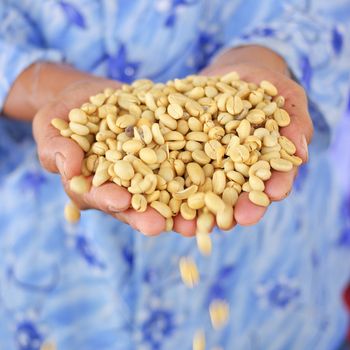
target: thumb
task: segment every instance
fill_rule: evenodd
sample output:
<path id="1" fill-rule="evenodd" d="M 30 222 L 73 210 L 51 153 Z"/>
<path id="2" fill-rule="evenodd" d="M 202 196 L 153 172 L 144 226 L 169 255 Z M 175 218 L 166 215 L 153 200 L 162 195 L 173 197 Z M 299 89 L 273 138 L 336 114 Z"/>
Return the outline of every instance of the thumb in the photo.
<path id="1" fill-rule="evenodd" d="M 41 165 L 47 170 L 51 172 L 59 172 L 63 178 L 67 180 L 81 173 L 81 168 L 84 155 L 83 151 L 77 143 L 71 139 L 66 138 L 60 135 L 59 131 L 51 125 L 51 119 L 58 117 L 67 116 L 68 112 L 65 110 L 65 106 L 59 105 L 49 105 L 41 110 L 34 119 L 33 126 L 33 131 L 34 137 L 37 143 L 38 154 Z"/>

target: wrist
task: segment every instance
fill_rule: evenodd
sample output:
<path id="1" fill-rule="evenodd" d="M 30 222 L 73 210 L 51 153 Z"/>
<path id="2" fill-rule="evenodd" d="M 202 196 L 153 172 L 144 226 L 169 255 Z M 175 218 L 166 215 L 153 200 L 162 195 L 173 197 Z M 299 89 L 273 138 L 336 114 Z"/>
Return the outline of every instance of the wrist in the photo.
<path id="1" fill-rule="evenodd" d="M 30 66 L 20 74 L 12 86 L 6 99 L 3 111 L 5 115 L 18 119 L 27 120 L 32 120 L 38 110 L 47 104 L 55 100 L 59 94 L 63 92 L 66 88 L 78 82 L 95 80 L 98 81 L 103 81 L 104 79 L 74 69 L 67 65 L 42 62 L 37 62 Z"/>
<path id="2" fill-rule="evenodd" d="M 287 63 L 285 61 L 281 56 L 272 50 L 262 46 L 254 45 L 248 45 L 246 46 L 242 46 L 230 49 L 222 54 L 223 55 L 218 56 L 211 66 L 213 68 L 217 67 L 228 66 L 243 64 L 249 64 L 253 65 L 257 67 L 264 68 L 289 76 L 290 75 Z"/>

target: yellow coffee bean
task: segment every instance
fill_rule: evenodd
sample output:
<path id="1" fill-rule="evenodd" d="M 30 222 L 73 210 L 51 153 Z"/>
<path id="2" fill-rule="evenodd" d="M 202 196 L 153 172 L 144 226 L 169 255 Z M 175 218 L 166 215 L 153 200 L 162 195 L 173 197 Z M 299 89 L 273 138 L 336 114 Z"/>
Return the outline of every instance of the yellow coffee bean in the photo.
<path id="1" fill-rule="evenodd" d="M 160 191 L 159 201 L 163 203 L 168 205 L 169 202 L 171 197 L 169 192 L 165 190 L 161 190 L 163 191 Z"/>
<path id="2" fill-rule="evenodd" d="M 156 175 L 157 177 L 157 187 L 155 187 L 159 190 L 163 190 L 166 189 L 167 185 L 167 181 L 162 177 L 158 174 Z"/>
<path id="3" fill-rule="evenodd" d="M 227 172 L 226 177 L 227 175 L 227 178 L 241 185 L 245 182 L 245 180 L 244 176 L 240 173 L 236 171 L 232 170 L 232 171 Z"/>
<path id="4" fill-rule="evenodd" d="M 187 198 L 187 203 L 189 207 L 195 210 L 197 210 L 203 208 L 205 204 L 204 198 L 205 194 L 202 192 L 198 192 L 191 195 Z"/>
<path id="5" fill-rule="evenodd" d="M 74 108 L 69 112 L 68 117 L 71 122 L 73 122 L 81 124 L 85 124 L 88 122 L 88 118 L 86 113 L 82 110 L 78 108 Z"/>
<path id="6" fill-rule="evenodd" d="M 266 153 L 262 155 L 261 154 L 260 160 L 267 161 L 269 162 L 271 159 L 275 159 L 280 158 L 280 153 L 278 151 L 274 151 L 272 152 Z"/>
<path id="7" fill-rule="evenodd" d="M 289 125 L 290 123 L 290 117 L 287 111 L 281 108 L 279 108 L 273 113 L 274 119 L 280 127 L 285 127 Z"/>
<path id="8" fill-rule="evenodd" d="M 92 181 L 92 185 L 95 187 L 99 187 L 110 179 L 110 176 L 108 172 L 108 168 L 102 168 L 101 170 L 97 169 L 94 176 Z"/>
<path id="9" fill-rule="evenodd" d="M 283 149 L 280 152 L 281 158 L 282 158 L 289 161 L 294 165 L 296 166 L 300 166 L 302 163 L 303 162 L 301 158 L 297 156 L 293 155 L 291 155 Z"/>
<path id="10" fill-rule="evenodd" d="M 196 213 L 197 213 L 195 209 L 190 208 L 186 202 L 185 202 L 181 204 L 180 209 L 181 216 L 186 220 L 192 220 L 196 217 Z"/>
<path id="11" fill-rule="evenodd" d="M 66 220 L 71 223 L 75 223 L 79 221 L 80 219 L 80 211 L 78 207 L 73 202 L 69 202 L 65 207 L 64 211 L 64 215 Z"/>
<path id="12" fill-rule="evenodd" d="M 144 142 L 148 145 L 152 142 L 153 138 L 152 132 L 150 128 L 151 127 L 147 125 L 143 125 L 141 126 L 142 134 L 142 138 Z"/>
<path id="13" fill-rule="evenodd" d="M 193 339 L 192 350 L 205 350 L 206 344 L 205 336 L 204 331 L 200 330 L 197 330 L 194 335 Z"/>
<path id="14" fill-rule="evenodd" d="M 105 130 L 98 132 L 95 136 L 96 140 L 100 142 L 104 142 L 108 139 L 113 139 L 115 137 L 115 133 L 111 131 L 107 130 Z"/>
<path id="15" fill-rule="evenodd" d="M 218 93 L 218 91 L 215 87 L 211 86 L 207 86 L 204 88 L 205 94 L 206 96 L 210 98 L 211 98 L 215 97 Z"/>
<path id="16" fill-rule="evenodd" d="M 94 105 L 98 107 L 102 105 L 105 101 L 106 100 L 106 96 L 102 93 L 100 93 L 96 95 L 90 97 L 90 102 Z"/>
<path id="17" fill-rule="evenodd" d="M 204 151 L 200 149 L 197 149 L 192 152 L 192 159 L 196 162 L 201 165 L 205 165 L 209 163 L 210 163 L 211 160 Z"/>
<path id="18" fill-rule="evenodd" d="M 256 125 L 260 124 L 264 122 L 266 117 L 264 112 L 260 109 L 253 109 L 249 111 L 246 117 L 249 122 L 254 125 Z"/>
<path id="19" fill-rule="evenodd" d="M 260 91 L 252 91 L 249 95 L 249 100 L 253 106 L 255 106 L 262 101 L 264 96 L 262 92 Z"/>
<path id="20" fill-rule="evenodd" d="M 116 175 L 117 176 L 123 180 L 130 180 L 134 177 L 135 173 L 133 166 L 128 162 L 124 160 L 117 160 L 114 165 L 114 171 Z"/>
<path id="21" fill-rule="evenodd" d="M 238 194 L 234 187 L 226 187 L 224 191 L 223 190 L 222 198 L 226 205 L 233 207 L 234 207 L 238 199 Z"/>
<path id="22" fill-rule="evenodd" d="M 194 162 L 192 162 L 186 165 L 186 170 L 193 184 L 197 185 L 201 185 L 204 184 L 205 180 L 205 175 L 203 170 L 199 164 Z"/>
<path id="23" fill-rule="evenodd" d="M 263 191 L 265 190 L 265 186 L 263 181 L 257 176 L 253 175 L 249 177 L 249 183 L 251 190 L 258 191 Z"/>
<path id="24" fill-rule="evenodd" d="M 248 165 L 240 162 L 236 162 L 233 164 L 233 168 L 226 169 L 223 169 L 227 172 L 233 170 L 235 170 L 240 173 L 245 177 L 247 177 L 249 176 L 249 172 L 250 168 Z"/>
<path id="25" fill-rule="evenodd" d="M 147 203 L 151 203 L 151 202 L 159 200 L 160 195 L 160 191 L 158 190 L 155 191 L 150 194 L 146 195 Z"/>
<path id="26" fill-rule="evenodd" d="M 205 195 L 205 199 L 204 197 L 206 207 L 215 215 L 216 215 L 218 211 L 224 210 L 225 206 L 225 202 L 221 199 L 222 198 L 213 192 L 207 192 Z"/>
<path id="27" fill-rule="evenodd" d="M 85 103 L 81 106 L 81 110 L 85 112 L 86 114 L 90 115 L 94 113 L 97 109 L 98 108 L 94 105 L 90 103 Z"/>
<path id="28" fill-rule="evenodd" d="M 166 218 L 170 218 L 172 216 L 172 212 L 169 206 L 166 204 L 159 201 L 155 201 L 150 204 L 150 206 L 153 208 L 160 214 L 164 217 Z"/>
<path id="29" fill-rule="evenodd" d="M 96 154 L 101 156 L 105 155 L 105 154 L 108 150 L 108 146 L 103 142 L 96 142 L 92 145 L 91 150 L 92 152 Z"/>
<path id="30" fill-rule="evenodd" d="M 145 103 L 148 108 L 152 111 L 154 112 L 158 107 L 157 106 L 153 95 L 151 95 L 153 94 L 149 92 L 145 94 Z"/>
<path id="31" fill-rule="evenodd" d="M 240 122 L 240 123 L 236 130 L 238 135 L 241 140 L 243 140 L 247 137 L 249 136 L 251 129 L 251 124 L 248 120 L 244 119 Z"/>
<path id="32" fill-rule="evenodd" d="M 165 141 L 183 141 L 184 139 L 184 137 L 180 132 L 176 131 L 171 131 L 167 133 L 164 136 Z"/>
<path id="33" fill-rule="evenodd" d="M 90 188 L 90 184 L 87 179 L 83 176 L 76 176 L 72 178 L 69 183 L 70 189 L 74 192 L 78 194 L 83 194 L 89 192 Z"/>
<path id="34" fill-rule="evenodd" d="M 167 187 L 168 192 L 172 194 L 172 193 L 177 192 L 181 190 L 183 190 L 183 186 L 180 182 L 175 179 L 168 182 Z"/>
<path id="35" fill-rule="evenodd" d="M 212 250 L 212 242 L 209 234 L 205 232 L 197 232 L 196 234 L 196 238 L 197 246 L 201 254 L 205 256 L 209 256 L 211 254 Z"/>
<path id="36" fill-rule="evenodd" d="M 157 162 L 157 156 L 156 152 L 152 149 L 148 148 L 142 148 L 139 152 L 139 156 L 141 160 L 145 162 L 147 164 L 153 164 Z"/>
<path id="37" fill-rule="evenodd" d="M 279 127 L 279 125 L 276 120 L 272 119 L 268 119 L 265 124 L 265 127 L 269 132 L 278 131 Z M 277 112 L 276 110 L 275 114 Z"/>
<path id="38" fill-rule="evenodd" d="M 158 170 L 158 175 L 159 175 L 167 182 L 168 182 L 174 179 L 175 175 L 175 172 L 173 168 L 169 166 L 165 167 L 161 167 L 159 171 Z"/>
<path id="39" fill-rule="evenodd" d="M 73 131 L 68 127 L 67 129 L 63 129 L 60 131 L 60 135 L 64 137 L 68 137 L 73 136 Z M 77 135 L 74 136 L 76 136 L 86 140 L 88 143 L 88 140 L 81 136 Z M 82 149 L 83 147 L 79 144 Z M 90 143 L 89 146 L 90 148 Z"/>
<path id="40" fill-rule="evenodd" d="M 285 172 L 291 171 L 293 167 L 293 163 L 285 159 L 275 158 L 273 159 L 271 159 L 270 162 L 271 168 L 278 171 Z"/>
<path id="41" fill-rule="evenodd" d="M 263 137 L 270 134 L 270 131 L 265 128 L 257 128 L 256 130 L 255 128 L 253 135 L 258 137 L 259 139 L 263 139 Z"/>
<path id="42" fill-rule="evenodd" d="M 238 73 L 236 72 L 230 72 L 228 73 L 227 73 L 221 77 L 220 76 L 220 81 L 229 84 L 227 83 L 232 83 L 234 81 L 238 81 L 240 78 Z"/>
<path id="43" fill-rule="evenodd" d="M 165 231 L 169 232 L 173 230 L 174 222 L 173 218 L 167 218 L 166 220 Z"/>
<path id="44" fill-rule="evenodd" d="M 208 211 L 208 207 L 206 212 L 203 211 L 198 217 L 197 220 L 197 233 L 208 233 L 211 231 L 214 224 L 215 217 L 214 216 L 211 212 Z"/>
<path id="45" fill-rule="evenodd" d="M 173 151 L 174 150 L 179 150 L 183 149 L 186 144 L 186 141 L 184 140 L 182 141 L 178 141 L 168 142 L 168 146 L 169 150 Z"/>
<path id="46" fill-rule="evenodd" d="M 96 154 L 92 154 L 86 158 L 86 165 L 87 169 L 91 172 L 95 172 L 97 168 L 98 164 L 98 156 Z"/>
<path id="47" fill-rule="evenodd" d="M 207 177 L 211 178 L 213 176 L 214 172 L 214 166 L 211 164 L 206 164 L 203 166 L 203 170 L 204 172 L 206 177 L 209 178 Z"/>
<path id="48" fill-rule="evenodd" d="M 173 197 L 179 200 L 183 200 L 188 198 L 191 195 L 197 192 L 198 188 L 198 186 L 196 185 L 192 185 L 181 191 L 174 193 L 173 192 Z"/>
<path id="49" fill-rule="evenodd" d="M 65 120 L 58 118 L 53 118 L 51 121 L 51 125 L 55 127 L 57 129 L 61 131 L 66 129 L 70 126 L 69 125 Z"/>
<path id="50" fill-rule="evenodd" d="M 269 135 L 265 135 L 263 138 L 263 145 L 266 147 L 273 147 L 277 145 L 278 141 L 277 137 L 270 134 Z"/>
<path id="51" fill-rule="evenodd" d="M 250 192 L 249 193 L 249 200 L 253 203 L 259 206 L 267 207 L 270 203 L 270 201 L 268 197 L 264 192 L 260 191 L 252 191 Z"/>
<path id="52" fill-rule="evenodd" d="M 285 98 L 282 96 L 278 96 L 275 100 L 276 103 L 279 108 L 283 107 L 285 103 Z"/>
<path id="53" fill-rule="evenodd" d="M 262 110 L 263 110 L 263 111 L 266 115 L 267 116 L 273 115 L 273 114 L 276 110 L 278 107 L 276 103 L 277 102 L 271 102 L 269 103 L 265 106 L 264 106 Z"/>
<path id="54" fill-rule="evenodd" d="M 295 154 L 296 150 L 296 148 L 294 144 L 288 138 L 284 136 L 280 136 L 278 139 L 278 142 L 282 148 L 284 150 L 289 154 L 291 155 Z"/>
<path id="55" fill-rule="evenodd" d="M 105 154 L 105 156 L 108 161 L 115 162 L 118 160 L 121 160 L 123 156 L 121 152 L 116 150 L 107 150 Z"/>
<path id="56" fill-rule="evenodd" d="M 231 114 L 227 113 L 223 112 L 225 113 L 220 113 L 217 117 L 217 121 L 218 121 L 220 125 L 226 125 L 230 122 L 234 121 L 233 118 L 233 117 Z M 238 124 L 237 127 L 239 125 L 239 121 L 238 120 Z"/>
<path id="57" fill-rule="evenodd" d="M 57 350 L 57 348 L 55 344 L 55 343 L 47 341 L 46 341 L 41 345 L 40 350 Z"/>
<path id="58" fill-rule="evenodd" d="M 177 126 L 177 121 L 172 117 L 168 114 L 162 114 L 159 119 L 160 122 L 165 126 L 172 130 L 176 130 Z"/>
<path id="59" fill-rule="evenodd" d="M 201 192 L 207 193 L 205 192 L 211 192 L 213 191 L 212 180 L 210 178 L 206 178 L 205 183 L 203 185 L 199 186 L 198 190 Z"/>
<path id="60" fill-rule="evenodd" d="M 146 211 L 147 207 L 147 201 L 145 197 L 141 194 L 134 194 L 132 197 L 131 202 L 132 208 L 139 212 L 143 212 Z"/>
<path id="61" fill-rule="evenodd" d="M 216 216 L 216 223 L 219 228 L 223 230 L 229 230 L 233 226 L 234 220 L 233 211 L 233 207 L 226 204 L 224 208 L 217 211 Z"/>
<path id="62" fill-rule="evenodd" d="M 136 123 L 138 119 L 137 117 L 129 114 L 128 114 L 121 116 L 116 119 L 116 126 L 123 129 L 136 125 Z"/>
<path id="63" fill-rule="evenodd" d="M 90 143 L 86 137 L 80 135 L 74 134 L 73 133 L 70 137 L 85 151 L 83 152 L 88 152 L 90 149 Z"/>
<path id="64" fill-rule="evenodd" d="M 210 303 L 209 310 L 210 316 L 213 328 L 217 330 L 221 328 L 227 324 L 229 316 L 229 306 L 227 302 L 226 301 L 217 299 L 218 300 L 214 300 Z"/>
<path id="65" fill-rule="evenodd" d="M 179 268 L 181 276 L 183 282 L 187 287 L 192 288 L 199 283 L 199 273 L 197 267 L 197 266 L 192 258 L 188 257 L 182 257 L 179 262 Z"/>
<path id="66" fill-rule="evenodd" d="M 135 172 L 140 173 L 144 176 L 145 176 L 148 174 L 152 174 L 153 172 L 149 167 L 149 166 L 144 163 L 141 159 L 137 159 L 137 158 L 132 160 L 132 165 L 135 170 Z"/>
<path id="67" fill-rule="evenodd" d="M 180 212 L 180 208 L 182 201 L 177 199 L 173 197 L 173 198 L 170 199 L 169 204 L 168 204 L 174 216 L 175 215 Z"/>
<path id="68" fill-rule="evenodd" d="M 202 132 L 203 130 L 203 125 L 201 121 L 198 118 L 194 117 L 190 117 L 187 122 L 188 122 L 188 126 L 191 131 L 198 132 Z"/>
<path id="69" fill-rule="evenodd" d="M 168 105 L 167 111 L 170 116 L 175 119 L 180 119 L 183 115 L 184 112 L 183 109 L 180 104 L 174 103 L 172 105 L 172 103 Z"/>
<path id="70" fill-rule="evenodd" d="M 266 181 L 269 179 L 270 179 L 271 175 L 272 175 L 270 169 L 260 168 L 261 169 L 257 169 L 255 173 L 256 177 L 260 178 L 261 180 Z"/>
<path id="71" fill-rule="evenodd" d="M 270 82 L 266 80 L 262 80 L 260 83 L 260 87 L 269 95 L 274 97 L 275 96 L 278 94 L 278 91 L 276 87 Z"/>
<path id="72" fill-rule="evenodd" d="M 191 131 L 193 132 L 189 132 L 186 136 L 186 140 L 190 140 L 200 142 L 207 142 L 209 138 L 208 139 L 208 134 L 204 133 L 206 132 L 201 132 Z"/>
<path id="73" fill-rule="evenodd" d="M 225 129 L 220 126 L 215 126 L 211 128 L 210 127 L 208 134 L 208 135 L 210 139 L 221 140 L 222 138 L 225 134 Z"/>
<path id="74" fill-rule="evenodd" d="M 152 132 L 153 138 L 156 143 L 160 145 L 163 145 L 165 142 L 164 138 L 160 130 L 159 124 L 155 123 L 152 126 Z"/>
<path id="75" fill-rule="evenodd" d="M 123 143 L 122 147 L 123 151 L 127 153 L 128 154 L 137 154 L 144 146 L 143 142 L 139 140 L 131 139 L 133 140 L 129 140 Z"/>

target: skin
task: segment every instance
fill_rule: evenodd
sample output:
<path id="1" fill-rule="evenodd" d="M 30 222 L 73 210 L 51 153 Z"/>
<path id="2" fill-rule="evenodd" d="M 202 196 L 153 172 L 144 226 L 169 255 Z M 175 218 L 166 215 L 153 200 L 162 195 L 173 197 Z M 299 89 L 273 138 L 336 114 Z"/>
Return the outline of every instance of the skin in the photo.
<path id="1" fill-rule="evenodd" d="M 96 209 L 101 210 L 147 235 L 158 235 L 165 229 L 165 220 L 152 208 L 141 214 L 129 208 L 131 197 L 127 190 L 114 184 L 105 184 L 97 188 L 91 188 L 90 192 L 80 196 L 69 190 L 69 181 L 72 177 L 80 174 L 83 152 L 74 141 L 60 136 L 59 132 L 50 124 L 51 119 L 56 118 L 68 119 L 68 113 L 71 108 L 78 107 L 92 95 L 98 93 L 107 87 L 118 88 L 120 83 L 81 72 L 66 66 L 46 63 L 37 63 L 25 70 L 17 79 L 11 89 L 4 106 L 4 112 L 7 116 L 18 119 L 33 121 L 33 132 L 37 145 L 40 162 L 46 170 L 60 174 L 66 192 L 81 209 Z M 285 108 L 291 116 L 291 124 L 280 132 L 293 141 L 297 149 L 297 154 L 306 162 L 308 157 L 307 144 L 311 141 L 313 127 L 308 112 L 306 95 L 302 87 L 290 79 L 287 67 L 283 59 L 271 50 L 257 46 L 247 46 L 229 50 L 200 73 L 204 75 L 221 75 L 231 71 L 237 71 L 242 79 L 257 83 L 264 79 L 272 82 L 286 99 Z M 267 209 L 255 205 L 249 201 L 247 193 L 241 193 L 234 211 L 234 224 L 253 225 L 263 217 Z M 290 192 L 298 169 L 294 169 L 288 173 L 273 172 L 271 179 L 266 182 L 266 192 L 272 201 L 283 200 Z M 187 221 L 179 215 L 174 219 L 174 230 L 185 236 L 193 236 L 195 232 L 195 220 Z"/>

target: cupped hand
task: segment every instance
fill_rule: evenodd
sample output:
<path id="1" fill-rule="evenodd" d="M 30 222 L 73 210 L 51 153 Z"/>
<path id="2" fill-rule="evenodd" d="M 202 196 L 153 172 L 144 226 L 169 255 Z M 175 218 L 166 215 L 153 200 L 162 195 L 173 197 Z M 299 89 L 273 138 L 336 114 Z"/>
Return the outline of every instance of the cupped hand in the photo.
<path id="1" fill-rule="evenodd" d="M 36 115 L 33 122 L 33 132 L 37 144 L 39 159 L 43 167 L 50 172 L 60 173 L 65 190 L 70 198 L 74 201 L 80 209 L 97 209 L 109 214 L 138 230 L 149 235 L 155 235 L 165 230 L 165 221 L 163 217 L 152 208 L 149 207 L 145 212 L 141 213 L 129 208 L 130 204 L 131 196 L 126 189 L 119 186 L 114 183 L 106 183 L 99 187 L 91 187 L 89 192 L 81 195 L 71 191 L 69 183 L 73 176 L 81 175 L 82 164 L 84 156 L 84 152 L 76 142 L 60 135 L 59 131 L 51 125 L 51 120 L 57 118 L 68 120 L 68 114 L 71 109 L 76 107 L 80 107 L 84 102 L 88 101 L 89 97 L 102 91 L 107 87 L 116 88 L 120 87 L 119 83 L 103 79 L 93 78 L 85 81 L 81 81 L 70 86 L 58 96 L 56 100 L 40 109 Z M 180 218 L 176 220 L 175 229 L 182 232 L 188 232 L 187 223 Z"/>
<path id="2" fill-rule="evenodd" d="M 66 192 L 81 209 L 99 209 L 128 224 L 134 228 L 148 235 L 156 235 L 165 230 L 165 219 L 153 209 L 149 207 L 143 214 L 130 209 L 131 196 L 125 188 L 120 187 L 114 183 L 107 183 L 99 187 L 92 187 L 88 193 L 79 195 L 70 190 L 69 181 L 74 176 L 80 175 L 84 154 L 81 148 L 72 140 L 61 136 L 58 130 L 51 125 L 51 121 L 54 117 L 67 120 L 69 111 L 87 101 L 89 97 L 109 87 L 116 88 L 120 87 L 119 83 L 104 79 L 92 78 L 72 85 L 58 96 L 56 100 L 40 109 L 34 119 L 33 126 L 34 135 L 37 142 L 40 162 L 48 171 L 60 173 Z M 203 71 L 202 75 L 221 75 L 233 71 L 237 71 L 243 80 L 258 83 L 262 80 L 268 80 L 275 84 L 279 91 L 285 98 L 285 108 L 291 116 L 291 124 L 287 127 L 282 129 L 281 133 L 293 141 L 297 149 L 297 155 L 301 157 L 303 161 L 307 161 L 307 145 L 310 141 L 312 136 L 312 125 L 307 108 L 307 100 L 304 89 L 287 76 L 278 72 L 251 64 L 234 64 L 236 65 L 211 66 Z M 247 193 L 242 193 L 239 198 L 234 211 L 234 218 L 237 223 L 243 225 L 249 225 L 257 223 L 264 215 L 266 208 L 257 206 L 249 201 Z M 281 173 L 273 172 L 273 176 L 266 183 L 265 191 L 272 201 L 280 200 L 286 197 L 291 189 L 297 171 L 295 167 L 290 173 Z M 196 225 L 195 220 L 187 221 L 179 215 L 174 218 L 174 230 L 185 236 L 191 236 L 195 234 Z"/>
<path id="3" fill-rule="evenodd" d="M 258 84 L 263 80 L 267 80 L 274 84 L 278 90 L 278 94 L 283 96 L 285 99 L 284 109 L 289 113 L 291 120 L 290 125 L 281 129 L 280 133 L 290 139 L 295 145 L 297 150 L 296 155 L 300 157 L 305 163 L 308 159 L 308 145 L 311 140 L 313 132 L 313 127 L 311 119 L 308 112 L 308 106 L 307 97 L 304 89 L 287 75 L 272 69 L 248 63 L 250 64 L 221 65 L 210 66 L 200 73 L 206 75 L 223 75 L 229 72 L 234 71 L 238 72 L 242 80 Z M 271 177 L 265 184 L 265 191 L 271 201 L 278 201 L 287 197 L 292 188 L 294 180 L 297 174 L 297 167 L 294 167 L 290 172 L 284 173 L 273 171 Z M 260 221 L 268 208 L 255 205 L 248 198 L 248 193 L 242 192 L 239 197 L 234 210 L 234 218 L 238 225 L 253 225 Z"/>

